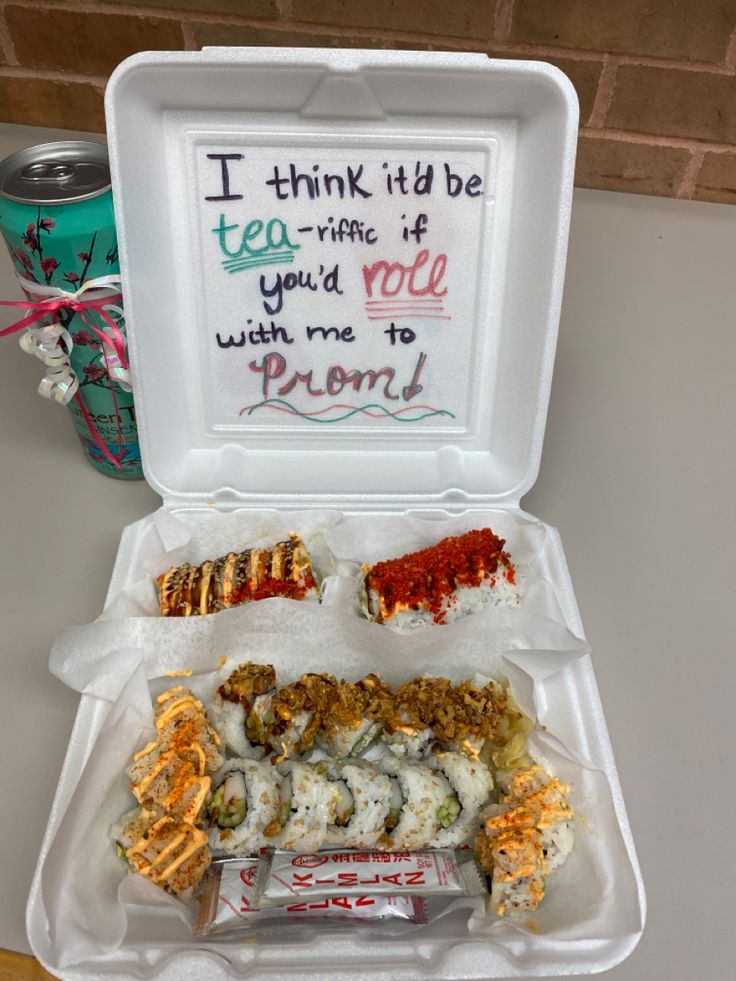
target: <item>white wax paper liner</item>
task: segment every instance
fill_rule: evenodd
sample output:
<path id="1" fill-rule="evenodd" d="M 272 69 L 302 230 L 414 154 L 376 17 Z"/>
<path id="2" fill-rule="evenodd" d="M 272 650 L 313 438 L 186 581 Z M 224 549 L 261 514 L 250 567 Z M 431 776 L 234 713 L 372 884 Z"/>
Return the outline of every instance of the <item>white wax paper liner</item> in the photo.
<path id="1" fill-rule="evenodd" d="M 555 736 L 560 700 L 548 694 L 588 662 L 587 648 L 567 632 L 568 644 L 551 648 L 549 641 L 564 639 L 564 627 L 530 614 L 511 623 L 483 613 L 415 637 L 396 637 L 375 624 L 360 622 L 341 612 L 281 601 L 241 607 L 214 617 L 175 621 L 140 619 L 97 624 L 67 632 L 52 651 L 52 668 L 58 676 L 83 692 L 105 718 L 91 737 L 89 751 L 64 813 L 52 815 L 56 829 L 39 872 L 47 932 L 46 963 L 61 970 L 106 955 L 120 946 L 153 944 L 184 950 L 193 945 L 185 914 L 174 902 L 135 876 L 126 876 L 109 842 L 109 828 L 134 802 L 128 793 L 123 770 L 133 753 L 149 738 L 152 721 L 151 694 L 181 682 L 206 699 L 234 664 L 248 659 L 272 662 L 285 683 L 306 671 L 327 671 L 354 679 L 373 669 L 394 684 L 425 672 L 461 680 L 476 673 L 508 678 L 519 701 L 548 731 L 538 730 L 532 746 L 539 760 L 571 785 L 571 803 L 577 815 L 576 847 L 566 866 L 550 880 L 549 894 L 535 919 L 538 932 L 525 933 L 507 922 L 475 915 L 470 925 L 473 936 L 486 938 L 511 959 L 530 965 L 540 947 L 589 940 L 604 944 L 640 929 L 636 880 L 618 826 L 606 775 L 580 758 L 579 726 L 568 726 L 565 746 Z M 179 680 L 165 675 L 181 668 L 192 668 L 193 676 Z M 227 663 L 219 668 L 219 655 L 225 655 Z"/>
<path id="2" fill-rule="evenodd" d="M 481 663 L 485 657 L 503 650 L 587 651 L 588 647 L 558 621 L 521 608 L 498 607 L 444 625 L 401 635 L 338 609 L 276 598 L 229 609 L 212 616 L 181 618 L 139 617 L 96 623 L 63 631 L 52 648 L 49 665 L 51 672 L 71 688 L 114 699 L 122 681 L 115 659 L 104 656 L 124 645 L 143 650 L 148 677 L 183 668 L 211 667 L 221 655 L 233 660 L 271 661 L 292 650 L 296 675 L 308 671 L 330 671 L 356 680 L 368 671 L 368 663 L 392 684 L 405 680 L 407 672 L 443 674 L 457 681 L 465 677 L 463 665 L 470 656 Z M 540 672 L 549 671 L 549 660 L 543 657 L 537 667 Z"/>
<path id="3" fill-rule="evenodd" d="M 523 597 L 538 583 L 544 580 L 542 555 L 547 535 L 546 526 L 536 519 L 517 513 L 501 510 L 472 512 L 453 517 L 431 518 L 414 515 L 391 515 L 351 516 L 329 511 L 288 512 L 243 510 L 227 513 L 203 509 L 183 510 L 174 514 L 162 508 L 148 518 L 140 534 L 134 563 L 124 581 L 113 584 L 101 619 L 160 615 L 155 577 L 183 562 L 197 563 L 249 547 L 269 546 L 296 530 L 302 537 L 310 553 L 318 581 L 324 582 L 323 603 L 355 612 L 359 606 L 355 600 L 362 564 L 399 556 L 438 543 L 442 538 L 489 526 L 504 540 L 515 564 Z M 545 599 L 548 615 L 560 617 L 553 587 L 547 581 Z"/>

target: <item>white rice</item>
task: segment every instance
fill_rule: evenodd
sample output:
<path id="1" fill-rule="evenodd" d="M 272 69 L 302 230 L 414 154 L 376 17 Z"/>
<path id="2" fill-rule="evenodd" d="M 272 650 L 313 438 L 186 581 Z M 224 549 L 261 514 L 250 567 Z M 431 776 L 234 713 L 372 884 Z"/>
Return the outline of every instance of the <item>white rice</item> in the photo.
<path id="1" fill-rule="evenodd" d="M 327 751 L 336 759 L 342 759 L 350 757 L 364 740 L 369 740 L 379 730 L 381 725 L 370 719 L 363 719 L 356 727 L 344 725 L 338 727 L 328 736 L 323 736 L 320 741 Z"/>
<path id="2" fill-rule="evenodd" d="M 482 763 L 457 753 L 447 752 L 433 755 L 428 762 L 445 774 L 461 806 L 461 811 L 455 822 L 447 828 L 442 828 L 431 843 L 431 847 L 441 848 L 456 847 L 469 841 L 477 835 L 480 825 L 479 813 L 487 802 L 493 789 L 493 780 L 490 770 Z"/>
<path id="3" fill-rule="evenodd" d="M 330 846 L 344 848 L 373 848 L 385 830 L 385 821 L 390 809 L 391 784 L 389 776 L 383 773 L 373 764 L 362 762 L 345 764 L 340 770 L 340 775 L 353 795 L 354 811 L 348 824 L 344 827 L 335 826 L 330 832 L 328 842 Z"/>
<path id="4" fill-rule="evenodd" d="M 298 852 L 314 852 L 319 850 L 326 840 L 328 825 L 334 825 L 336 814 L 336 800 L 334 790 L 325 776 L 309 764 L 294 762 L 284 766 L 284 771 L 290 773 L 292 790 L 291 811 L 289 819 L 279 835 L 269 839 L 269 844 L 282 850 Z"/>
<path id="5" fill-rule="evenodd" d="M 269 743 L 274 752 L 279 756 L 288 759 L 297 753 L 299 749 L 299 742 L 312 717 L 312 712 L 302 711 L 292 717 L 287 727 L 282 733 L 269 735 Z"/>
<path id="6" fill-rule="evenodd" d="M 437 812 L 450 792 L 449 785 L 443 775 L 418 764 L 391 759 L 387 756 L 382 762 L 381 766 L 385 773 L 398 777 L 404 800 L 398 824 L 390 834 L 391 850 L 415 850 L 428 847 L 439 831 L 441 827 Z"/>
<path id="7" fill-rule="evenodd" d="M 277 816 L 280 803 L 276 771 L 270 764 L 247 759 L 230 759 L 213 778 L 213 786 L 215 790 L 223 783 L 229 773 L 236 772 L 242 773 L 245 781 L 247 809 L 245 818 L 241 824 L 233 828 L 212 828 L 209 835 L 209 842 L 212 849 L 232 854 L 245 855 L 257 852 L 265 843 L 262 830 Z"/>
<path id="8" fill-rule="evenodd" d="M 459 586 L 444 600 L 439 613 L 439 622 L 447 624 L 492 606 L 511 605 L 520 605 L 520 596 L 518 587 L 507 580 L 505 568 L 500 568 L 498 573 L 484 580 L 478 586 Z M 437 622 L 437 616 L 427 609 L 410 609 L 400 611 L 384 622 L 386 626 L 398 630 L 410 630 Z M 370 611 L 380 610 L 380 599 L 376 590 L 371 588 L 369 602 L 366 607 L 366 614 L 370 620 L 376 618 Z"/>
<path id="9" fill-rule="evenodd" d="M 246 714 L 243 704 L 223 699 L 216 693 L 207 711 L 207 717 L 229 751 L 239 758 L 254 759 L 261 759 L 266 751 L 262 748 L 253 746 L 247 738 L 245 730 Z"/>
<path id="10" fill-rule="evenodd" d="M 567 822 L 560 822 L 543 831 L 542 836 L 542 841 L 544 849 L 548 874 L 554 872 L 562 866 L 573 849 L 574 841 L 574 833 L 571 823 Z"/>
<path id="11" fill-rule="evenodd" d="M 384 732 L 382 742 L 393 755 L 398 758 L 409 758 L 417 760 L 426 752 L 434 737 L 434 730 L 429 727 L 417 731 L 412 735 L 399 731 L 390 733 Z"/>

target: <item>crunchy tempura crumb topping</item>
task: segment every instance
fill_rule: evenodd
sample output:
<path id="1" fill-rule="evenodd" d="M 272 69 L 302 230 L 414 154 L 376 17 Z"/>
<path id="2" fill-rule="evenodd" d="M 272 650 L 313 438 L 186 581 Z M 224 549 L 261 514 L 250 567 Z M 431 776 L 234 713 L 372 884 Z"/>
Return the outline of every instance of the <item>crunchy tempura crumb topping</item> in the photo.
<path id="1" fill-rule="evenodd" d="M 399 730 L 406 728 L 407 724 L 417 730 L 433 727 L 436 738 L 443 742 L 449 742 L 471 736 L 493 739 L 498 735 L 500 720 L 507 708 L 508 698 L 506 689 L 491 682 L 480 689 L 468 681 L 454 687 L 448 679 L 419 677 L 403 685 L 394 692 L 392 712 L 386 723 L 388 729 Z"/>
<path id="2" fill-rule="evenodd" d="M 254 697 L 266 693 L 275 686 L 276 678 L 276 672 L 272 665 L 248 662 L 235 669 L 218 689 L 218 694 L 225 700 L 244 703 L 249 706 Z"/>
<path id="3" fill-rule="evenodd" d="M 372 673 L 354 684 L 327 674 L 309 673 L 274 692 L 271 708 L 270 735 L 277 736 L 286 730 L 296 715 L 305 712 L 311 716 L 299 740 L 300 752 L 310 748 L 318 732 L 330 735 L 339 727 L 358 727 L 364 719 L 379 723 L 389 732 L 401 732 L 411 735 L 431 727 L 436 739 L 445 743 L 471 738 L 498 739 L 509 707 L 508 692 L 504 686 L 490 682 L 481 688 L 467 681 L 455 686 L 448 678 L 418 677 L 392 691 L 387 683 Z M 252 696 L 273 689 L 276 683 L 276 675 L 272 666 L 246 663 L 237 668 L 219 689 L 221 697 L 250 704 Z"/>

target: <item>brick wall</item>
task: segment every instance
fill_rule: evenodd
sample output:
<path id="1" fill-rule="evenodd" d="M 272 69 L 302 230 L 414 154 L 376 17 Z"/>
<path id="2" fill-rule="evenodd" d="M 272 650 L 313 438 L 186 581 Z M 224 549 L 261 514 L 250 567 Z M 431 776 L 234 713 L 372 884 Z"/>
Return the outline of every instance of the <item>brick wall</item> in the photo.
<path id="1" fill-rule="evenodd" d="M 127 0 L 0 0 L 0 120 L 94 131 L 104 129 L 102 98 L 107 75 L 121 59 L 143 49 L 196 49 L 204 45 L 276 45 L 484 51 L 494 56 L 548 60 L 567 72 L 578 92 L 582 109 L 576 182 L 579 186 L 736 203 L 736 0 Z"/>

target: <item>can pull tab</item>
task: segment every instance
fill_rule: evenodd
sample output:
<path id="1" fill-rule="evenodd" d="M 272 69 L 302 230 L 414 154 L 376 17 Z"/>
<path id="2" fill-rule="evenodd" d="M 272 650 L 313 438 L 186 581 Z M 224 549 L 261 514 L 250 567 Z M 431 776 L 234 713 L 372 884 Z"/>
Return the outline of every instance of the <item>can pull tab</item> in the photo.
<path id="1" fill-rule="evenodd" d="M 66 162 L 51 160 L 29 164 L 21 172 L 21 179 L 30 182 L 55 182 L 61 184 L 74 178 L 77 172 L 73 164 Z"/>

